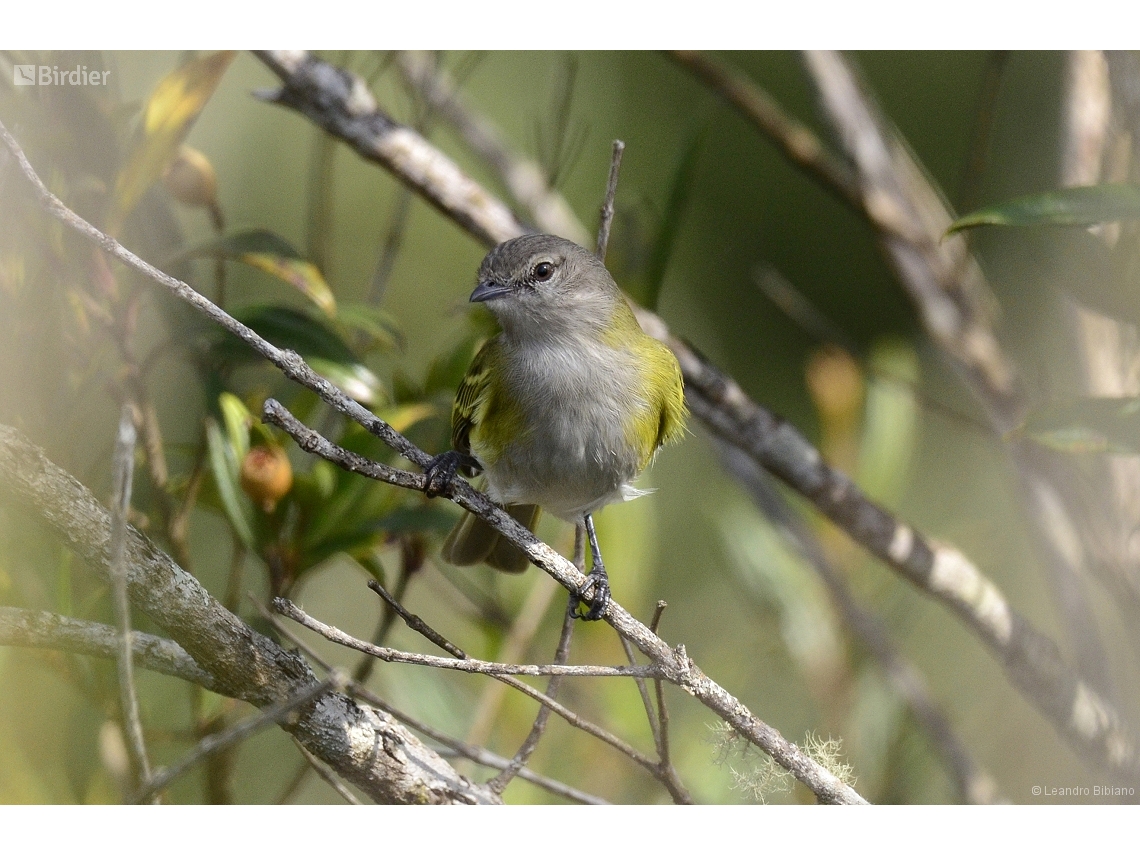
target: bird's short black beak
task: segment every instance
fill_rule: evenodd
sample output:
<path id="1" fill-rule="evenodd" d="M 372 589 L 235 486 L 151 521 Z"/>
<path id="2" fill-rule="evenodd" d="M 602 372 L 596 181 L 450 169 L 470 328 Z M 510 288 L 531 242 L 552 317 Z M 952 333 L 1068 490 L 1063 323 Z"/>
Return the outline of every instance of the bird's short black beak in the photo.
<path id="1" fill-rule="evenodd" d="M 509 287 L 493 281 L 484 281 L 479 283 L 473 292 L 470 297 L 470 302 L 484 302 L 500 298 L 511 293 L 513 289 Z"/>

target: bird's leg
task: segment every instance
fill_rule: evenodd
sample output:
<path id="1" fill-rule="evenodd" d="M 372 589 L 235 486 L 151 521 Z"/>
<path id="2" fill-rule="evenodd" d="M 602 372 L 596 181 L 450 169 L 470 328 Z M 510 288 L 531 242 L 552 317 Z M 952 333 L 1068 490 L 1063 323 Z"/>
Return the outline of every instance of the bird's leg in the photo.
<path id="1" fill-rule="evenodd" d="M 592 516 L 588 514 L 584 517 L 585 528 L 589 539 L 591 553 L 593 558 L 591 571 L 584 586 L 575 594 L 571 594 L 569 607 L 573 616 L 588 621 L 595 621 L 602 618 L 609 604 L 610 598 L 610 589 L 607 575 L 599 548 Z M 593 603 L 585 614 L 578 614 L 578 607 L 583 597 L 592 592 Z"/>
<path id="2" fill-rule="evenodd" d="M 462 466 L 465 470 L 475 473 L 481 470 L 481 466 L 475 458 L 468 454 L 450 450 L 432 458 L 424 468 L 426 479 L 424 490 L 425 495 L 429 498 L 437 497 L 446 491 L 454 480 L 457 472 Z"/>

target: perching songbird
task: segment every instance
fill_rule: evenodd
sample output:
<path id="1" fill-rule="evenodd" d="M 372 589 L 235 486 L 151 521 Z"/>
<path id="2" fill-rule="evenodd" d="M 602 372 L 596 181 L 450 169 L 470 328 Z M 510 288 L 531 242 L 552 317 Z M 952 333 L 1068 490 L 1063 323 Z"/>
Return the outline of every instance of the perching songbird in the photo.
<path id="1" fill-rule="evenodd" d="M 683 436 L 685 415 L 682 373 L 670 349 L 644 333 L 613 279 L 598 256 L 572 242 L 549 235 L 530 234 L 504 242 L 484 257 L 470 301 L 487 304 L 502 329 L 480 349 L 460 384 L 452 412 L 452 451 L 437 456 L 428 468 L 429 495 L 460 470 L 470 476 L 483 471 L 485 492 L 533 532 L 541 509 L 586 529 L 593 563 L 586 585 L 571 600 L 571 610 L 577 615 L 580 598 L 593 591 L 592 604 L 583 619 L 596 620 L 603 616 L 610 597 L 608 580 L 591 515 L 606 505 L 645 495 L 630 483 L 645 469 L 660 446 Z M 444 543 L 442 558 L 459 566 L 485 563 L 508 572 L 522 572 L 528 564 L 525 555 L 479 518 L 467 513 Z"/>

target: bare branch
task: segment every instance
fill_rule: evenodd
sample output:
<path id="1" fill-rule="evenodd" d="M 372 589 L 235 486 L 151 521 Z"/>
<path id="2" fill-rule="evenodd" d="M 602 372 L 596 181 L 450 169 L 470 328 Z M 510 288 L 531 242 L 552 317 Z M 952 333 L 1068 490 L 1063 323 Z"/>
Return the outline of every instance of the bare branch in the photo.
<path id="1" fill-rule="evenodd" d="M 425 199 L 450 216 L 457 210 L 465 211 L 461 226 L 484 242 L 498 243 L 503 233 L 523 231 L 508 208 L 463 173 L 456 164 L 433 147 L 425 147 L 419 134 L 395 122 L 377 109 L 375 101 L 365 82 L 355 74 L 315 60 L 304 51 L 259 51 L 258 57 L 287 83 L 281 90 L 260 95 L 266 100 L 298 110 L 337 137 L 349 142 L 360 155 L 386 167 Z M 343 111 L 328 111 L 319 106 L 331 92 L 338 107 L 348 107 Z"/>
<path id="2" fill-rule="evenodd" d="M 781 147 L 787 157 L 795 164 L 818 179 L 825 188 L 836 193 L 846 202 L 858 210 L 862 203 L 857 179 L 846 163 L 829 152 L 812 130 L 786 113 L 778 102 L 748 79 L 706 56 L 694 51 L 670 51 L 669 55 L 700 78 L 716 93 L 735 107 L 760 130 Z"/>
<path id="3" fill-rule="evenodd" d="M 483 748 L 452 737 L 435 728 L 412 717 L 392 706 L 355 680 L 347 686 L 351 694 L 382 710 L 401 722 L 449 748 L 458 755 L 492 768 L 505 769 L 510 765 L 511 761 Z M 289 625 L 259 602 L 251 597 L 251 602 L 264 618 L 272 623 L 276 630 L 328 673 L 333 669 L 314 649 L 292 631 Z M 518 776 L 538 786 L 575 801 L 590 804 L 607 804 L 603 800 L 559 782 L 533 772 L 525 767 L 519 771 Z"/>
<path id="4" fill-rule="evenodd" d="M 824 514 L 871 553 L 960 616 L 1003 665 L 1010 680 L 1088 761 L 1133 778 L 1140 774 L 1140 762 L 1134 737 L 1122 717 L 1064 661 L 1054 642 L 1012 609 L 1003 592 L 963 554 L 949 545 L 937 545 L 869 499 L 846 475 L 827 466 L 817 450 L 790 424 L 772 415 L 747 397 L 737 383 L 690 351 L 674 348 L 686 379 L 686 397 L 691 410 L 718 436 L 747 453 L 763 467 L 809 499 Z"/>
<path id="5" fill-rule="evenodd" d="M 466 659 L 466 653 L 445 638 L 416 615 L 410 613 L 374 579 L 368 581 L 368 587 L 378 594 L 404 621 L 409 628 L 419 633 L 433 643 L 459 659 Z"/>
<path id="6" fill-rule="evenodd" d="M 462 658 L 449 658 L 403 651 L 377 646 L 349 635 L 312 617 L 287 599 L 279 597 L 272 600 L 275 611 L 336 643 L 371 655 L 385 662 L 411 664 L 450 670 L 490 675 L 612 677 L 656 676 L 661 673 L 655 666 L 639 666 L 535 665 L 489 662 L 470 658 L 461 650 Z"/>
<path id="7" fill-rule="evenodd" d="M 502 793 L 506 787 L 526 764 L 544 733 L 551 709 L 545 705 L 540 708 L 530 731 L 508 766 L 486 784 L 495 792 Z M 567 610 L 564 618 L 562 630 L 554 659 L 555 664 L 563 665 L 568 661 L 575 620 L 573 612 Z M 545 694 L 552 699 L 556 698 L 561 684 L 562 675 L 553 675 L 548 683 Z"/>
<path id="8" fill-rule="evenodd" d="M 887 134 L 849 66 L 838 53 L 815 51 L 806 53 L 806 65 L 843 143 L 856 166 L 863 212 L 880 234 L 887 254 L 935 343 L 954 359 L 1003 434 L 1019 424 L 1024 412 L 1014 368 L 1003 351 L 992 328 L 987 303 L 990 298 L 985 280 L 962 235 L 944 236 L 953 219 L 945 203 L 898 140 Z"/>
<path id="9" fill-rule="evenodd" d="M 312 769 L 345 801 L 353 806 L 362 804 L 350 790 L 336 778 L 330 770 L 319 759 L 312 755 L 296 737 L 292 737 L 294 744 Z"/>
<path id="10" fill-rule="evenodd" d="M 136 785 L 145 789 L 150 783 L 151 771 L 142 730 L 133 672 L 133 651 L 125 560 L 126 521 L 130 510 L 133 475 L 134 454 L 137 436 L 133 418 L 133 408 L 129 401 L 122 404 L 113 458 L 113 495 L 111 521 L 111 550 L 110 573 L 113 603 L 119 635 L 119 652 L 117 659 L 121 710 L 133 767 L 137 778 Z"/>
<path id="11" fill-rule="evenodd" d="M 302 690 L 291 697 L 266 707 L 257 714 L 244 719 L 222 733 L 208 736 L 202 739 L 195 749 L 173 766 L 161 770 L 131 799 L 136 804 L 150 799 L 195 765 L 213 755 L 248 738 L 262 728 L 282 721 L 301 707 L 312 702 L 330 691 L 342 691 L 347 680 L 343 675 L 336 674 L 331 678 Z"/>
<path id="12" fill-rule="evenodd" d="M 613 140 L 611 163 L 605 196 L 601 210 L 600 222 L 597 240 L 596 256 L 604 262 L 606 254 L 614 212 L 614 203 L 617 189 L 620 166 L 625 146 L 624 142 L 620 140 Z"/>
<path id="13" fill-rule="evenodd" d="M 459 133 L 468 146 L 493 167 L 510 193 L 529 213 L 537 227 L 544 232 L 559 235 L 584 246 L 590 237 L 562 195 L 551 188 L 538 165 L 531 160 L 519 156 L 504 144 L 496 128 L 480 115 L 467 107 L 456 87 L 445 71 L 426 61 L 422 54 L 402 51 L 397 58 L 397 66 L 406 79 Z"/>
<path id="14" fill-rule="evenodd" d="M 70 618 L 52 613 L 0 606 L 0 646 L 11 646 L 52 649 L 115 660 L 119 655 L 120 637 L 116 628 L 103 624 Z M 200 685 L 212 691 L 217 691 L 216 682 L 210 673 L 202 669 L 182 647 L 173 641 L 133 630 L 131 635 L 132 655 L 135 663 L 140 667 Z"/>

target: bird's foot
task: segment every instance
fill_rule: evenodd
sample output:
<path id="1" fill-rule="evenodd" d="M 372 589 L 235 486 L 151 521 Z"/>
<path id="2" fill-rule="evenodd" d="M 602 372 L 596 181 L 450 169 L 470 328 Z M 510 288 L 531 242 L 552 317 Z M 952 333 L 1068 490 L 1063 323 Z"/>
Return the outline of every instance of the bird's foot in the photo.
<path id="1" fill-rule="evenodd" d="M 607 572 L 603 564 L 595 564 L 587 578 L 586 582 L 578 592 L 571 594 L 569 601 L 569 612 L 573 618 L 588 621 L 596 621 L 603 617 L 608 607 L 611 598 Z M 579 607 L 586 596 L 591 596 L 592 603 L 585 613 L 579 613 Z"/>
<path id="2" fill-rule="evenodd" d="M 425 495 L 429 498 L 434 498 L 444 493 L 452 484 L 460 467 L 472 472 L 480 470 L 478 462 L 473 456 L 451 450 L 434 456 L 424 468 L 426 479 L 424 490 Z"/>

